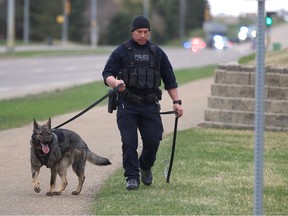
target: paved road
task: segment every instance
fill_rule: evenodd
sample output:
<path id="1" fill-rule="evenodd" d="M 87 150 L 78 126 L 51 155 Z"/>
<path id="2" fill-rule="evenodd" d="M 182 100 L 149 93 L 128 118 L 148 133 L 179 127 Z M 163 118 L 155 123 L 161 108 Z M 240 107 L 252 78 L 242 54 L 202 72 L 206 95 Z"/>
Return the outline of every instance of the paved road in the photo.
<path id="1" fill-rule="evenodd" d="M 0 100 L 2 99 L 25 95 L 28 94 L 33 94 L 45 91 L 49 91 L 77 84 L 90 82 L 101 79 L 101 73 L 109 54 L 105 55 L 97 55 L 81 56 L 38 58 L 10 59 L 0 60 Z M 195 53 L 179 48 L 164 48 L 168 55 L 174 68 L 176 69 L 183 68 L 188 68 L 206 65 L 209 64 L 217 64 L 222 62 L 235 61 L 241 56 L 244 56 L 254 51 L 250 49 L 250 44 L 245 44 L 247 45 L 235 46 L 230 50 L 223 52 L 218 52 L 214 50 L 207 49 L 200 51 L 202 52 Z M 271 31 L 271 45 L 269 49 L 271 49 L 273 43 L 280 42 L 283 48 L 288 47 L 288 41 L 286 38 L 288 31 L 288 23 L 274 27 Z M 24 49 L 57 49 L 57 47 L 33 47 L 23 48 Z M 76 47 L 68 47 L 67 49 L 73 49 Z M 0 47 L 0 52 L 3 51 L 3 47 Z M 107 49 L 114 49 L 111 47 Z M 21 49 L 21 47 L 16 49 Z"/>
<path id="2" fill-rule="evenodd" d="M 38 58 L 10 59 L 0 60 L 0 100 L 3 99 L 29 94 L 33 94 L 45 91 L 49 91 L 77 84 L 90 82 L 101 79 L 101 73 L 109 54 L 104 55 L 97 55 L 81 56 Z M 235 46 L 230 50 L 223 52 L 218 52 L 214 50 L 207 49 L 200 51 L 202 52 L 195 53 L 179 48 L 164 48 L 168 55 L 174 68 L 176 69 L 183 68 L 188 68 L 206 65 L 209 64 L 217 64 L 222 62 L 235 61 L 241 56 L 244 56 L 254 51 L 250 49 L 250 44 L 245 44 L 247 45 Z M 288 41 L 286 38 L 288 31 L 288 22 L 282 25 L 274 27 L 271 31 L 271 48 L 273 43 L 280 42 L 283 48 L 288 47 Z M 31 49 L 35 50 L 40 49 L 57 49 L 57 47 L 37 47 L 32 46 L 22 48 L 23 49 Z M 0 51 L 4 52 L 4 47 L 0 47 Z M 68 47 L 67 49 L 73 49 L 76 47 Z M 17 47 L 17 50 L 21 50 L 21 48 Z M 114 48 L 110 47 L 110 51 Z"/>
<path id="3" fill-rule="evenodd" d="M 33 94 L 45 91 L 49 91 L 70 86 L 77 84 L 80 84 L 102 79 L 101 73 L 108 58 L 108 54 L 104 55 L 72 56 L 66 57 L 61 56 L 57 57 L 33 58 L 10 59 L 0 60 L 0 100 L 17 96 L 22 96 L 28 94 Z M 218 52 L 214 50 L 207 49 L 197 53 L 193 53 L 190 51 L 179 48 L 167 48 L 165 49 L 170 59 L 172 64 L 175 69 L 202 66 L 208 64 L 216 64 L 222 62 L 233 61 L 241 56 L 245 55 L 251 51 L 248 46 L 236 46 L 232 49 L 224 52 Z"/>

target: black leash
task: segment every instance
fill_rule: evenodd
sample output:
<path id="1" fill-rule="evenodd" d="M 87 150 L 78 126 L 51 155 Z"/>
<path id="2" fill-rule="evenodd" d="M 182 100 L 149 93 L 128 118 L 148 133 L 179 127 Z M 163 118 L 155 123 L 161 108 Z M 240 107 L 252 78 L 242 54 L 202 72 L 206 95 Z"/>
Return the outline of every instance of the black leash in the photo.
<path id="1" fill-rule="evenodd" d="M 176 114 L 175 119 L 174 128 L 173 137 L 172 148 L 171 152 L 170 161 L 167 173 L 166 170 L 164 171 L 166 179 L 166 182 L 169 183 L 171 173 L 174 159 L 174 156 L 176 144 L 176 139 L 178 123 L 178 117 Z M 173 113 L 169 113 L 169 114 L 171 114 Z M 173 111 L 174 114 L 175 112 Z M 167 114 L 168 114 L 168 113 L 164 113 Z"/>
<path id="2" fill-rule="evenodd" d="M 123 84 L 119 84 L 117 87 L 113 88 L 114 89 L 110 91 L 105 95 L 98 100 L 82 111 L 73 117 L 61 124 L 53 128 L 55 129 L 59 128 L 74 120 L 88 111 L 92 108 L 94 107 L 108 97 L 119 89 Z"/>
<path id="3" fill-rule="evenodd" d="M 160 114 L 176 114 L 175 119 L 174 128 L 173 137 L 172 148 L 171 152 L 170 161 L 168 169 L 168 171 L 165 170 L 165 172 L 166 182 L 169 183 L 171 173 L 174 159 L 174 156 L 176 144 L 176 139 L 178 123 L 178 117 L 176 112 L 174 111 L 168 111 L 166 112 L 160 112 Z"/>
<path id="4" fill-rule="evenodd" d="M 61 124 L 53 128 L 56 129 L 61 127 L 64 125 L 65 125 L 74 120 L 88 111 L 97 105 L 101 102 L 119 89 L 123 84 L 120 84 L 112 90 L 95 102 L 79 113 L 73 117 Z M 177 115 L 175 117 L 174 129 L 173 138 L 172 149 L 171 153 L 170 162 L 167 175 L 166 178 L 166 182 L 169 183 L 169 181 L 172 169 L 174 157 L 175 148 L 176 144 L 176 137 L 177 131 L 178 119 Z M 166 114 L 168 114 L 178 114 L 174 111 L 164 111 L 166 112 L 162 112 L 158 113 L 163 115 Z"/>
<path id="5" fill-rule="evenodd" d="M 176 114 L 176 112 L 174 111 L 167 111 L 163 112 L 158 113 L 160 114 Z"/>

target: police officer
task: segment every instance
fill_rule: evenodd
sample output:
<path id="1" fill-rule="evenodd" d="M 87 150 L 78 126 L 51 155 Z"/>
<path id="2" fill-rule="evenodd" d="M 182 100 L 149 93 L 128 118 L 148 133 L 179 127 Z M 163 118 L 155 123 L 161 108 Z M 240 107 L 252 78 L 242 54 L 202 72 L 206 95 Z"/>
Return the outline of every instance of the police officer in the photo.
<path id="1" fill-rule="evenodd" d="M 121 135 L 122 147 L 122 159 L 127 190 L 138 190 L 140 182 L 140 172 L 141 174 L 141 179 L 144 185 L 151 185 L 153 179 L 151 167 L 153 167 L 160 142 L 162 140 L 163 128 L 162 121 L 159 113 L 160 109 L 159 101 L 161 100 L 161 91 L 159 88 L 162 80 L 164 84 L 164 89 L 167 90 L 172 100 L 173 108 L 180 118 L 183 114 L 182 103 L 178 96 L 177 83 L 174 74 L 173 69 L 167 56 L 163 50 L 148 40 L 150 33 L 150 24 L 148 19 L 143 16 L 138 16 L 133 19 L 131 31 L 132 38 L 124 42 L 114 50 L 107 61 L 102 74 L 105 84 L 113 88 L 122 84 L 118 91 L 117 108 L 117 124 Z M 138 144 L 138 129 L 140 133 L 143 145 L 142 151 L 139 159 L 137 154 Z"/>

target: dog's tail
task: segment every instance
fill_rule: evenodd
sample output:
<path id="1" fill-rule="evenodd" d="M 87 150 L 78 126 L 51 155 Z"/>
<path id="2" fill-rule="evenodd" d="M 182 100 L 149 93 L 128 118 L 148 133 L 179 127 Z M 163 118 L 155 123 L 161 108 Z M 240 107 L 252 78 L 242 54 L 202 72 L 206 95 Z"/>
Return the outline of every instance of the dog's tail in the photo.
<path id="1" fill-rule="evenodd" d="M 110 165 L 111 163 L 108 158 L 107 158 L 100 156 L 97 155 L 88 149 L 87 160 L 91 163 L 99 166 Z"/>

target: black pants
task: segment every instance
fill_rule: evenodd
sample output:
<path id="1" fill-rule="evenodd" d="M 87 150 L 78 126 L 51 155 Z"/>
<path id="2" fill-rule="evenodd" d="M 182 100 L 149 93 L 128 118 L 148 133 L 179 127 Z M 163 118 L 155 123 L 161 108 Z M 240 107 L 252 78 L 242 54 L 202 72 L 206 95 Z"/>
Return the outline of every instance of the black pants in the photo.
<path id="1" fill-rule="evenodd" d="M 162 141 L 163 128 L 162 121 L 159 113 L 160 109 L 160 105 L 155 103 L 139 107 L 132 104 L 123 100 L 119 101 L 117 115 L 117 122 L 120 133 L 121 134 L 122 146 L 123 167 L 125 171 L 124 174 L 126 180 L 131 179 L 135 179 L 139 181 L 139 167 L 145 170 L 149 169 L 153 166 L 156 159 L 156 156 L 161 139 Z M 139 160 L 137 151 L 138 147 L 138 130 L 139 130 L 143 144 L 143 148 Z"/>

